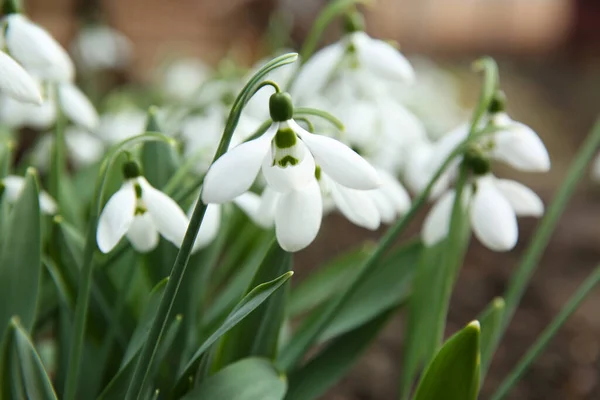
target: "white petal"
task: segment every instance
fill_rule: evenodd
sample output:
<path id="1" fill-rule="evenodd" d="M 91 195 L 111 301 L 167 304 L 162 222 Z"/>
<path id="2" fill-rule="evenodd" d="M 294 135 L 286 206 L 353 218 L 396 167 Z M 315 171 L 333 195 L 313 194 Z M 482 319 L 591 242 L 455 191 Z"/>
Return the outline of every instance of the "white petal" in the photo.
<path id="1" fill-rule="evenodd" d="M 202 223 L 193 247 L 193 251 L 199 250 L 205 247 L 215 239 L 219 230 L 221 219 L 221 205 L 217 204 L 208 204 Z"/>
<path id="2" fill-rule="evenodd" d="M 495 145 L 492 151 L 492 156 L 497 159 L 506 163 L 519 170 L 530 172 L 545 172 L 549 170 L 551 165 L 549 156 L 546 148 L 537 134 L 530 128 L 523 124 L 512 121 L 506 130 L 495 133 L 494 138 Z"/>
<path id="3" fill-rule="evenodd" d="M 409 62 L 399 51 L 389 44 L 381 40 L 370 38 L 365 32 L 357 32 L 353 34 L 352 41 L 355 44 L 360 63 L 365 67 L 375 74 L 384 78 L 391 79 L 409 81 L 413 81 L 415 77 L 414 70 Z"/>
<path id="4" fill-rule="evenodd" d="M 266 155 L 263 161 L 262 170 L 266 181 L 268 185 L 277 191 L 282 192 L 286 192 L 290 190 L 299 190 L 305 186 L 315 178 L 315 162 L 313 157 L 307 150 L 301 162 L 294 166 L 290 165 L 284 168 L 274 165 L 270 154 Z M 299 145 L 304 146 L 301 142 Z"/>
<path id="5" fill-rule="evenodd" d="M 370 230 L 375 230 L 379 228 L 381 220 L 379 211 L 373 201 L 369 196 L 366 191 L 357 190 L 344 187 L 331 181 L 330 191 L 333 201 L 339 210 L 348 220 L 357 225 Z"/>
<path id="6" fill-rule="evenodd" d="M 38 86 L 28 73 L 15 61 L 4 52 L 0 50 L 0 90 L 6 94 L 17 100 L 38 105 L 42 103 L 42 97 Z"/>
<path id="7" fill-rule="evenodd" d="M 376 207 L 379 213 L 382 223 L 389 224 L 393 222 L 396 216 L 393 204 L 392 204 L 379 189 L 376 189 L 366 192 L 372 200 Z"/>
<path id="8" fill-rule="evenodd" d="M 142 190 L 142 198 L 147 208 L 148 212 L 151 216 L 158 231 L 163 237 L 178 247 L 181 246 L 189 221 L 184 212 L 175 201 L 165 194 L 151 186 L 143 177 L 137 178 Z"/>
<path id="9" fill-rule="evenodd" d="M 46 192 L 45 191 L 41 191 L 39 197 L 40 208 L 42 212 L 46 214 L 51 215 L 55 214 L 58 210 L 57 204 L 56 203 L 54 199 Z"/>
<path id="10" fill-rule="evenodd" d="M 41 78 L 51 80 L 63 82 L 72 81 L 74 76 L 74 67 L 72 62 L 67 53 L 54 38 L 50 35 L 44 29 L 28 20 L 27 18 L 19 14 L 12 14 L 6 17 L 7 26 L 6 30 L 5 39 L 6 45 L 10 54 L 21 64 L 28 70 L 34 73 Z"/>
<path id="11" fill-rule="evenodd" d="M 445 238 L 448 234 L 452 210 L 455 199 L 455 193 L 453 189 L 444 193 L 436 202 L 429 212 L 424 222 L 421 234 L 422 239 L 425 245 L 432 246 L 438 243 Z"/>
<path id="12" fill-rule="evenodd" d="M 148 212 L 135 216 L 131 224 L 127 233 L 127 237 L 135 250 L 141 253 L 146 253 L 156 248 L 159 240 L 159 235 L 152 218 Z"/>
<path id="13" fill-rule="evenodd" d="M 411 202 L 410 198 L 406 190 L 397 179 L 386 171 L 382 170 L 377 170 L 378 173 L 382 180 L 382 184 L 379 190 L 390 200 L 394 207 L 396 212 L 401 214 L 405 212 L 410 208 Z"/>
<path id="14" fill-rule="evenodd" d="M 15 203 L 18 199 L 25 186 L 25 179 L 22 177 L 14 175 L 8 175 L 0 180 L 4 186 L 4 190 L 2 195 L 6 200 L 7 202 L 11 204 Z"/>
<path id="15" fill-rule="evenodd" d="M 275 217 L 276 236 L 279 243 L 282 248 L 287 251 L 292 252 L 298 251 L 305 248 L 316 238 L 321 224 L 322 216 L 322 202 L 319 184 L 315 179 L 302 190 L 295 190 L 281 195 L 277 205 Z"/>
<path id="16" fill-rule="evenodd" d="M 506 251 L 510 250 L 515 246 L 518 239 L 518 228 L 515 213 L 507 199 L 503 195 L 496 187 L 494 182 L 491 176 L 485 176 L 476 181 L 476 190 L 473 196 L 470 212 L 471 223 L 474 233 L 481 242 L 490 249 L 496 251 Z"/>
<path id="17" fill-rule="evenodd" d="M 129 229 L 134 217 L 136 199 L 132 181 L 127 181 L 122 186 L 109 200 L 106 204 L 98 220 L 97 237 L 98 248 L 104 253 L 110 252 L 117 244 Z"/>
<path id="18" fill-rule="evenodd" d="M 68 126 L 65 131 L 65 139 L 66 145 L 69 151 L 69 154 L 76 165 L 81 166 L 89 165 L 101 159 L 104 154 L 104 146 L 102 141 L 80 128 L 75 126 Z"/>
<path id="19" fill-rule="evenodd" d="M 337 42 L 333 44 L 323 48 L 316 53 L 302 66 L 290 91 L 296 99 L 306 100 L 316 93 L 320 92 L 324 87 L 343 57 L 345 52 L 345 43 Z"/>
<path id="20" fill-rule="evenodd" d="M 342 143 L 332 138 L 307 132 L 292 120 L 289 123 L 291 128 L 297 133 L 307 146 L 314 157 L 318 165 L 335 181 L 346 187 L 362 190 L 368 190 L 377 188 L 382 182 L 375 169 L 357 153 Z"/>
<path id="21" fill-rule="evenodd" d="M 531 216 L 538 217 L 544 214 L 544 204 L 537 194 L 533 190 L 520 183 L 512 180 L 498 179 L 494 183 L 510 204 L 517 216 Z"/>
<path id="22" fill-rule="evenodd" d="M 223 203 L 231 200 L 245 192 L 250 188 L 260 170 L 263 161 L 271 146 L 271 141 L 277 130 L 279 124 L 273 124 L 269 130 L 259 138 L 243 143 L 229 151 L 219 158 L 216 162 L 212 164 L 205 176 L 202 193 L 202 199 L 204 203 Z"/>
<path id="23" fill-rule="evenodd" d="M 62 110 L 70 120 L 79 125 L 92 131 L 98 124 L 99 119 L 96 110 L 87 97 L 72 83 L 64 83 L 59 86 L 59 99 Z"/>

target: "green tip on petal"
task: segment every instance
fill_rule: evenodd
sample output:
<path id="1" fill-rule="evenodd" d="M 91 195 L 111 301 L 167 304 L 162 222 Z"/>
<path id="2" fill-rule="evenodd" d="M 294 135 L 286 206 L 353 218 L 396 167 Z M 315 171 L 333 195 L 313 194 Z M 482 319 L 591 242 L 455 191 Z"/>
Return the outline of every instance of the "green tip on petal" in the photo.
<path id="1" fill-rule="evenodd" d="M 158 122 L 158 116 L 159 108 L 156 106 L 151 106 L 148 108 L 146 126 L 146 131 L 151 132 L 161 132 Z"/>
<path id="2" fill-rule="evenodd" d="M 274 139 L 276 146 L 281 149 L 291 148 L 297 143 L 297 139 L 296 134 L 291 128 L 283 128 L 279 129 Z"/>
<path id="3" fill-rule="evenodd" d="M 64 222 L 64 218 L 60 215 L 57 215 L 53 217 L 53 222 L 56 224 L 60 224 Z"/>
<path id="4" fill-rule="evenodd" d="M 291 95 L 286 92 L 280 92 L 272 94 L 269 100 L 269 108 L 271 119 L 275 122 L 281 122 L 289 120 L 292 118 L 294 109 Z"/>
<path id="5" fill-rule="evenodd" d="M 37 177 L 38 174 L 36 169 L 33 167 L 28 167 L 26 171 L 26 175 L 28 176 L 32 176 Z"/>
<path id="6" fill-rule="evenodd" d="M 501 309 L 505 308 L 505 300 L 501 297 L 497 297 L 493 299 L 493 307 L 497 309 Z"/>
<path id="7" fill-rule="evenodd" d="M 21 1 L 17 0 L 4 0 L 2 7 L 2 11 L 5 16 L 10 14 L 21 13 L 22 9 Z"/>

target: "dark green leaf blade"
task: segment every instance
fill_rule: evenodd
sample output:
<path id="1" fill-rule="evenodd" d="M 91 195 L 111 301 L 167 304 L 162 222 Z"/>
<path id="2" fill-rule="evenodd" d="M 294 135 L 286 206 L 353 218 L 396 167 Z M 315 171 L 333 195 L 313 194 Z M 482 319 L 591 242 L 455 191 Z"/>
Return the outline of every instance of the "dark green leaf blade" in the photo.
<path id="1" fill-rule="evenodd" d="M 271 362 L 258 358 L 248 358 L 237 362 L 228 366 L 209 378 L 192 391 L 185 396 L 182 400 L 198 400 L 202 399 L 219 400 L 280 400 L 284 398 L 287 387 L 285 377 L 280 375 Z"/>
<path id="2" fill-rule="evenodd" d="M 41 221 L 39 203 L 39 191 L 34 170 L 29 169 L 26 175 L 24 187 L 9 216 L 7 228 L 9 233 L 4 237 L 0 252 L 0 331 L 3 331 L 13 316 L 18 316 L 27 332 L 31 329 L 34 321 L 38 297 L 41 270 L 42 266 L 41 257 Z"/>
<path id="3" fill-rule="evenodd" d="M 423 376 L 417 388 L 414 400 L 475 400 L 478 392 L 479 380 L 480 352 L 479 347 L 480 343 L 480 326 L 477 321 L 473 321 L 449 339 L 445 343 L 424 372 Z"/>

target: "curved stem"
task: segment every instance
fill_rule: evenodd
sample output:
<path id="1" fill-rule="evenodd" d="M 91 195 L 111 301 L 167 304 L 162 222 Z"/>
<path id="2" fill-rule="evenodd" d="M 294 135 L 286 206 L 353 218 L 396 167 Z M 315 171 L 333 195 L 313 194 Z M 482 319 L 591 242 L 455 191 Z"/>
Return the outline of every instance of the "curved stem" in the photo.
<path id="1" fill-rule="evenodd" d="M 141 350 L 136 367 L 125 398 L 126 400 L 141 399 L 145 390 L 148 376 L 163 333 L 169 321 L 171 310 L 184 276 L 194 243 L 202 222 L 207 206 L 199 198 L 196 204 L 181 246 L 174 263 L 173 268 L 158 309 L 147 338 Z M 240 117 L 243 108 L 255 92 L 262 79 L 272 70 L 295 61 L 298 57 L 294 52 L 276 58 L 263 66 L 250 80 L 238 96 L 231 109 L 220 143 L 213 159 L 213 163 L 226 152 Z"/>

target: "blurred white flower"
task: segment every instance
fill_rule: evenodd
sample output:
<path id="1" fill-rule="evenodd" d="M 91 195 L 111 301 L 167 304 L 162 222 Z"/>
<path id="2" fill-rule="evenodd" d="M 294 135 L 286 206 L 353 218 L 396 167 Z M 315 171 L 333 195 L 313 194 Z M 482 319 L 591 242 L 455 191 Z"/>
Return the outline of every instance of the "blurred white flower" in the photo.
<path id="1" fill-rule="evenodd" d="M 474 233 L 481 243 L 490 249 L 496 251 L 509 251 L 516 245 L 518 238 L 517 216 L 529 216 L 540 217 L 544 211 L 544 205 L 540 198 L 530 189 L 516 181 L 495 178 L 490 172 L 481 176 L 475 177 L 463 192 L 463 205 L 468 212 L 469 219 Z M 426 218 L 423 226 L 422 235 L 423 242 L 430 247 L 439 242 L 448 235 L 455 194 L 454 190 L 448 190 L 437 201 Z"/>
<path id="2" fill-rule="evenodd" d="M 17 101 L 38 105 L 42 103 L 42 98 L 38 84 L 34 80 L 19 64 L 8 55 L 0 50 L 0 90 L 1 92 Z"/>
<path id="3" fill-rule="evenodd" d="M 145 131 L 146 119 L 146 113 L 138 109 L 126 109 L 107 113 L 100 115 L 98 126 L 95 130 L 98 137 L 109 144 L 115 144 L 134 136 L 141 134 Z"/>
<path id="4" fill-rule="evenodd" d="M 108 26 L 88 26 L 83 28 L 75 39 L 72 45 L 72 50 L 78 60 L 83 68 L 93 71 L 111 69 L 124 69 L 130 62 L 133 55 L 133 45 L 127 37 L 115 29 Z"/>
<path id="5" fill-rule="evenodd" d="M 80 89 L 72 83 L 68 82 L 58 84 L 58 98 L 61 109 L 64 113 L 72 122 L 89 130 L 92 130 L 96 128 L 99 122 L 99 117 L 94 107 L 90 101 Z"/>
<path id="6" fill-rule="evenodd" d="M 120 188 L 107 202 L 98 220 L 97 237 L 98 248 L 104 253 L 110 252 L 125 235 L 138 252 L 149 252 L 157 246 L 159 238 L 159 234 L 178 247 L 181 245 L 188 223 L 188 219 L 183 211 L 175 201 L 165 194 L 151 186 L 144 177 L 130 173 L 126 173 L 129 177 Z"/>
<path id="7" fill-rule="evenodd" d="M 4 41 L 10 55 L 16 59 L 28 72 L 41 79 L 58 82 L 65 82 L 72 81 L 74 77 L 74 66 L 66 51 L 47 31 L 21 14 L 9 14 L 4 18 L 5 26 Z"/>
<path id="8" fill-rule="evenodd" d="M 208 204 L 207 208 L 195 241 L 193 246 L 192 253 L 204 248 L 214 241 L 219 231 L 221 220 L 222 205 L 218 204 Z M 188 212 L 188 218 L 190 218 L 197 203 L 194 203 Z"/>
<path id="9" fill-rule="evenodd" d="M 19 198 L 25 186 L 25 178 L 14 175 L 9 175 L 0 179 L 0 197 L 4 197 L 9 204 L 14 204 Z M 57 213 L 57 205 L 53 198 L 49 194 L 42 190 L 41 189 L 39 196 L 39 201 L 40 209 L 43 213 L 51 215 Z"/>
<path id="10" fill-rule="evenodd" d="M 8 96 L 2 95 L 0 98 L 0 119 L 2 123 L 13 129 L 17 129 L 23 127 L 28 127 L 39 130 L 46 130 L 51 128 L 54 123 L 56 116 L 56 104 L 52 99 L 48 99 L 39 105 L 19 102 Z"/>
<path id="11" fill-rule="evenodd" d="M 176 61 L 169 64 L 162 73 L 160 85 L 165 94 L 174 100 L 185 101 L 192 99 L 194 95 L 198 92 L 203 83 L 207 81 L 210 75 L 210 69 L 198 59 L 190 58 L 185 58 Z"/>
<path id="12" fill-rule="evenodd" d="M 80 167 L 92 164 L 100 160 L 104 156 L 105 146 L 103 142 L 82 128 L 75 126 L 70 126 L 65 128 L 64 137 L 69 159 L 72 161 L 75 167 Z M 37 142 L 33 151 L 33 161 L 36 166 L 41 169 L 47 169 L 50 164 L 50 158 L 54 137 L 51 133 L 46 133 Z"/>

